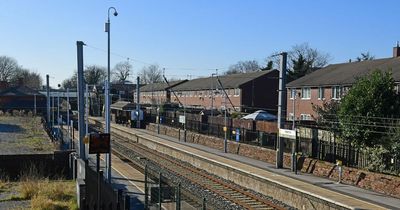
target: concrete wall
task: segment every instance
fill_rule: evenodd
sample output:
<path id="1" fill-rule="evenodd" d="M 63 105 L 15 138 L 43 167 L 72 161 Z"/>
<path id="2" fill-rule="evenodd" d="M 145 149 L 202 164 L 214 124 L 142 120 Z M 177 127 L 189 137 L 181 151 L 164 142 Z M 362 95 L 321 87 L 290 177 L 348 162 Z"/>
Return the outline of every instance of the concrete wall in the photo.
<path id="1" fill-rule="evenodd" d="M 38 174 L 44 177 L 64 177 L 68 178 L 69 174 L 69 155 L 71 151 L 56 151 L 52 154 L 29 154 L 7 155 L 0 155 L 0 171 L 11 179 L 18 179 L 22 174 L 26 174 L 31 169 L 37 170 Z"/>
<path id="2" fill-rule="evenodd" d="M 276 151 L 274 150 L 264 148 L 247 144 L 238 143 L 233 141 L 228 141 L 228 152 L 263 161 L 274 164 L 276 160 L 275 155 Z M 222 150 L 223 148 L 223 139 L 211 136 L 204 135 L 189 131 L 187 131 L 186 136 L 186 141 L 192 143 L 203 145 L 212 148 Z M 182 129 L 172 128 L 164 125 L 160 125 L 160 134 L 162 134 L 184 140 Z M 284 153 L 284 168 L 290 168 L 291 164 L 291 154 Z M 157 124 L 148 124 L 147 129 L 152 131 L 157 132 Z"/>
<path id="3" fill-rule="evenodd" d="M 400 177 L 386 175 L 348 167 L 344 167 L 343 173 L 342 182 L 389 195 L 400 198 Z M 251 145 L 228 141 L 228 152 L 263 161 L 273 164 L 275 164 L 276 156 L 276 152 L 273 150 Z M 299 157 L 298 160 L 298 168 L 303 172 L 312 174 L 321 177 L 325 177 L 334 180 L 338 180 L 338 167 L 334 164 L 309 158 Z M 189 142 L 194 143 L 221 150 L 223 149 L 223 139 L 211 136 L 204 135 L 187 131 L 186 141 Z M 160 125 L 160 133 L 166 135 L 177 138 L 180 137 L 183 141 L 183 132 L 179 135 L 180 129 Z M 284 168 L 290 168 L 291 164 L 291 154 L 285 153 L 284 156 Z M 157 132 L 157 124 L 149 124 L 146 129 Z"/>
<path id="4" fill-rule="evenodd" d="M 240 185 L 258 192 L 272 197 L 278 200 L 283 201 L 289 205 L 299 209 L 322 209 L 320 210 L 329 209 L 345 209 L 345 208 L 333 203 L 321 199 L 316 196 L 309 195 L 305 193 L 289 188 L 270 179 L 252 175 L 246 172 L 241 171 L 230 166 L 224 165 L 209 159 L 204 158 L 196 155 L 188 154 L 184 151 L 162 144 L 153 139 L 147 138 L 140 137 L 138 142 L 152 149 L 171 156 L 193 165 L 204 170 Z"/>

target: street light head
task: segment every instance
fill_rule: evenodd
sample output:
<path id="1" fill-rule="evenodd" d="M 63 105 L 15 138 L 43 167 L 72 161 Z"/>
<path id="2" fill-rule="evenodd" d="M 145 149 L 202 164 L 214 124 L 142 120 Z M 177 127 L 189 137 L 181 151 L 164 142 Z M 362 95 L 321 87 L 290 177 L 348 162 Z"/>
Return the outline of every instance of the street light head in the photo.
<path id="1" fill-rule="evenodd" d="M 113 15 L 115 16 L 119 15 L 118 14 L 117 10 L 113 7 L 109 7 L 108 12 L 108 21 L 110 16 L 110 11 L 113 10 L 114 11 Z"/>

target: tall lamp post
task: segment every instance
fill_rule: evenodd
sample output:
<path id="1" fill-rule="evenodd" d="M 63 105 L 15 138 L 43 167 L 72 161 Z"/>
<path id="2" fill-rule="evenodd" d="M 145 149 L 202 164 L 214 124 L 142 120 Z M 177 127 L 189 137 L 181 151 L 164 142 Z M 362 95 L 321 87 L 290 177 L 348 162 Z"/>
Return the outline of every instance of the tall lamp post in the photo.
<path id="1" fill-rule="evenodd" d="M 114 7 L 109 7 L 108 10 L 108 18 L 106 23 L 105 24 L 105 32 L 107 32 L 108 38 L 108 54 L 107 52 L 108 57 L 107 74 L 107 78 L 105 90 L 105 118 L 106 124 L 105 133 L 110 133 L 110 99 L 109 95 L 110 77 L 110 11 L 112 10 L 114 11 L 113 15 L 117 17 L 118 13 Z M 111 147 L 110 149 L 110 153 L 107 154 L 106 158 L 107 174 L 107 178 L 110 183 L 111 181 Z"/>

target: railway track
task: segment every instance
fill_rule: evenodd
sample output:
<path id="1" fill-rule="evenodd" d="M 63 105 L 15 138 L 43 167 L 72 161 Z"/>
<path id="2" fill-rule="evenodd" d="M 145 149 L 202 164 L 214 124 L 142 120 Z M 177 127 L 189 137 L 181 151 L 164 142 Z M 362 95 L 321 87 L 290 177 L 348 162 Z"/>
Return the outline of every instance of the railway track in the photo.
<path id="1" fill-rule="evenodd" d="M 185 179 L 203 189 L 203 191 L 218 197 L 236 207 L 234 209 L 279 209 L 285 209 L 289 208 L 281 205 L 281 203 L 257 194 L 228 181 L 222 179 L 210 174 L 203 170 L 197 168 L 167 155 L 163 154 L 130 140 L 123 136 L 113 131 L 112 136 L 112 147 L 114 151 L 124 156 L 125 158 L 130 159 L 135 158 L 130 154 L 138 154 L 155 163 L 165 170 L 176 175 L 181 178 Z M 100 125 L 91 128 L 99 129 Z"/>

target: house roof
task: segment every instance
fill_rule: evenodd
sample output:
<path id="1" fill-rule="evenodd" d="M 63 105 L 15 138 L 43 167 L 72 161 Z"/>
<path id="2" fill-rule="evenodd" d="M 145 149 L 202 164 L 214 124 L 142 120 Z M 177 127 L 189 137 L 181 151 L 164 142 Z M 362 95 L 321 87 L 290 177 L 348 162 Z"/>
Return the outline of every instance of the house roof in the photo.
<path id="1" fill-rule="evenodd" d="M 313 72 L 309 74 L 291 82 L 287 84 L 287 87 L 302 87 L 307 86 L 311 87 L 322 86 L 345 85 L 350 85 L 356 82 L 357 78 L 364 76 L 368 74 L 374 70 L 379 69 L 383 71 L 392 71 L 392 75 L 395 81 L 400 81 L 400 56 L 395 58 L 388 58 L 348 63 L 333 64 L 326 67 Z"/>
<path id="2" fill-rule="evenodd" d="M 133 92 L 135 89 L 136 88 L 136 84 L 128 83 L 119 83 L 115 82 L 117 83 L 111 83 L 110 85 L 110 89 L 113 89 L 118 91 L 122 90 L 123 91 Z"/>
<path id="3" fill-rule="evenodd" d="M 5 89 L 1 91 L 0 92 L 0 96 L 28 96 L 39 95 L 43 95 L 37 91 L 25 86 L 18 86 L 16 87 L 10 87 Z"/>
<path id="4" fill-rule="evenodd" d="M 242 85 L 257 78 L 268 74 L 272 72 L 278 70 L 269 70 L 265 71 L 259 71 L 247 73 L 235 74 L 220 76 L 219 77 L 220 80 L 224 88 L 238 88 Z M 211 84 L 215 87 L 216 83 L 215 82 L 215 78 L 209 77 L 205 78 L 201 78 L 190 80 L 184 83 L 172 88 L 174 91 L 201 90 L 207 90 L 211 88 Z"/>
<path id="5" fill-rule="evenodd" d="M 141 93 L 142 92 L 146 92 L 161 91 L 166 90 L 175 86 L 183 83 L 189 81 L 187 80 L 181 80 L 177 81 L 169 82 L 169 87 L 167 83 L 156 83 L 148 84 L 140 88 Z"/>
<path id="6" fill-rule="evenodd" d="M 122 110 L 135 110 L 136 108 L 135 104 L 127 101 L 117 101 L 117 102 L 111 105 L 111 109 Z"/>

